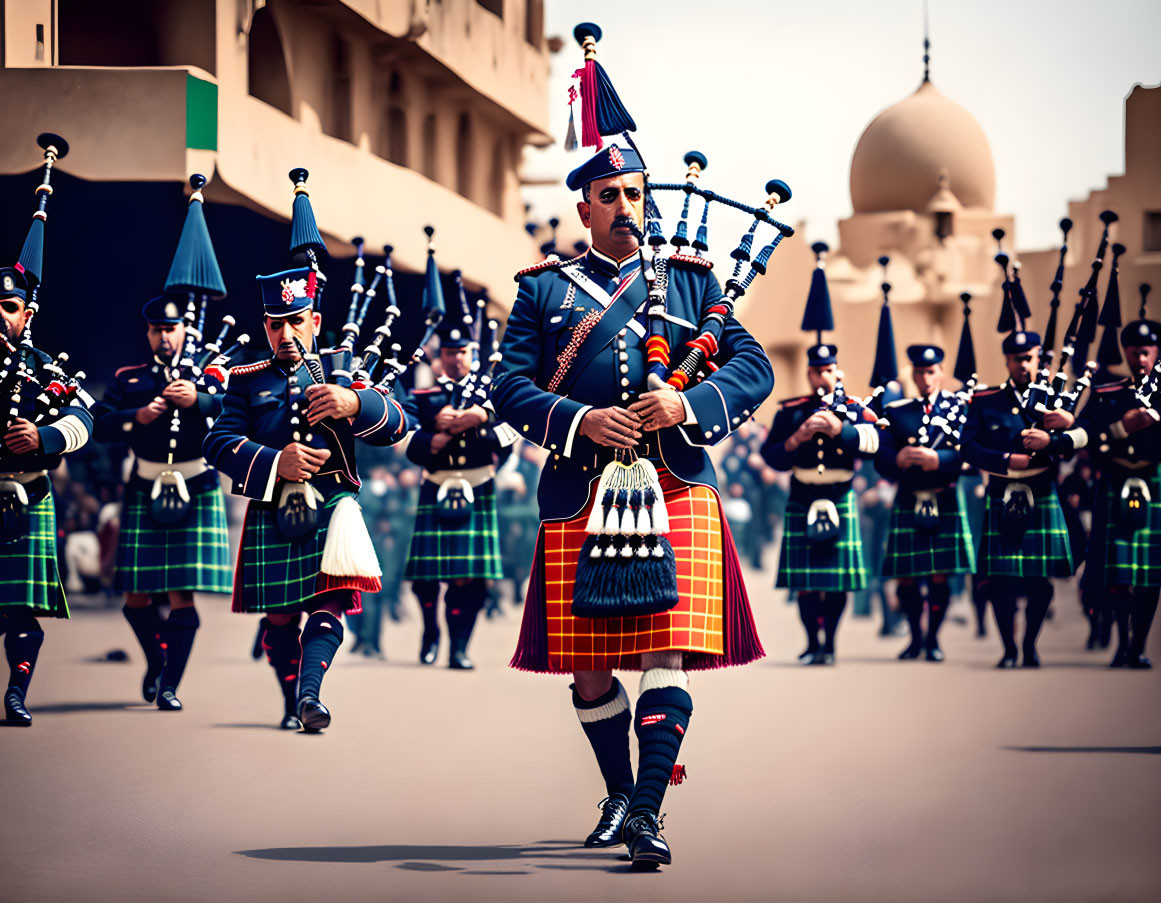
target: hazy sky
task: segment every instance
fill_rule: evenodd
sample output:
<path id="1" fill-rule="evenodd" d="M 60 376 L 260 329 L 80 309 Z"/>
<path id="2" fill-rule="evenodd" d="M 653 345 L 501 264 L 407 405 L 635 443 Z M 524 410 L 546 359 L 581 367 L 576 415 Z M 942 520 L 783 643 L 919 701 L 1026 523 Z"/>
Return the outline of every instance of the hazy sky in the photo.
<path id="1" fill-rule="evenodd" d="M 690 149 L 702 150 L 710 160 L 702 184 L 744 200 L 761 201 L 764 181 L 775 176 L 789 182 L 796 196 L 778 211 L 784 221 L 809 223 L 804 238 L 834 241 L 837 220 L 851 213 L 848 178 L 851 155 L 863 128 L 878 112 L 915 91 L 922 78 L 923 0 L 827 0 L 811 3 L 670 0 L 666 2 L 547 0 L 546 34 L 566 37 L 567 47 L 554 57 L 550 84 L 551 128 L 558 145 L 531 158 L 530 176 L 562 176 L 592 151 L 562 152 L 567 123 L 567 88 L 583 57 L 570 32 L 579 21 L 594 21 L 605 30 L 597 52 L 639 128 L 635 135 L 655 179 L 677 182 L 685 172 L 681 157 Z M 1154 85 L 1161 81 L 1161 3 L 1156 0 L 930 0 L 931 78 L 937 89 L 975 115 L 989 139 L 997 170 L 996 211 L 1016 214 L 1018 246 L 1027 249 L 1055 244 L 1068 199 L 1081 197 L 1123 169 L 1123 99 L 1135 83 Z M 562 189 L 530 189 L 534 218 L 573 217 L 573 199 Z"/>

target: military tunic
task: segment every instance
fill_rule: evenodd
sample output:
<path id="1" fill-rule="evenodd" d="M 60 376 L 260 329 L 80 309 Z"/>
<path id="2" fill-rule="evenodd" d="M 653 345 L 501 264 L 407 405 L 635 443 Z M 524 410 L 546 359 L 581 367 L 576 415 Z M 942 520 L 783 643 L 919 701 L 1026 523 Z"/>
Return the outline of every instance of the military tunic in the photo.
<path id="1" fill-rule="evenodd" d="M 828 408 L 832 396 L 809 395 L 786 400 L 776 415 L 761 452 L 764 459 L 777 470 L 792 472 L 791 489 L 784 516 L 783 535 L 776 586 L 796 591 L 819 592 L 845 592 L 863 589 L 866 579 L 856 499 L 852 487 L 856 458 L 873 458 L 880 445 L 874 414 L 852 401 L 846 406 L 854 418 L 843 417 L 841 433 L 834 437 L 817 434 L 789 452 L 784 444 L 813 413 Z M 814 542 L 807 538 L 807 526 L 812 507 L 817 510 L 832 502 L 838 519 L 838 534 L 834 540 Z"/>
<path id="2" fill-rule="evenodd" d="M 643 652 L 685 650 L 684 669 L 693 670 L 745 663 L 764 655 L 758 642 L 733 542 L 723 518 L 712 464 L 704 449 L 719 442 L 753 414 L 773 386 L 773 373 L 764 351 L 736 320 L 728 320 L 719 341 L 721 368 L 680 394 L 687 414 L 683 423 L 643 434 L 635 453 L 655 462 L 672 525 L 668 538 L 676 555 L 680 601 L 672 610 L 644 617 L 592 619 L 574 617 L 570 611 L 573 583 L 596 485 L 615 452 L 579 434 L 582 417 L 592 408 L 627 407 L 645 390 L 647 363 L 645 351 L 647 287 L 636 255 L 618 263 L 593 249 L 573 261 L 544 263 L 518 275 L 519 288 L 502 344 L 503 361 L 491 395 L 497 414 L 523 436 L 551 453 L 538 486 L 541 526 L 514 668 L 542 672 L 639 668 Z M 681 349 L 695 336 L 703 314 L 722 294 L 704 259 L 670 259 L 665 330 L 670 349 Z"/>
<path id="3" fill-rule="evenodd" d="M 25 609 L 36 616 L 68 618 L 69 612 L 58 569 L 57 534 L 53 494 L 48 472 L 58 467 L 63 456 L 82 447 L 91 436 L 93 419 L 86 407 L 74 398 L 56 416 L 37 425 L 41 446 L 39 450 L 17 455 L 0 443 L 0 483 L 11 492 L 18 492 L 13 484 L 19 484 L 27 497 L 26 520 L 16 534 L 3 537 L 0 543 L 0 613 Z M 20 347 L 15 353 L 32 371 L 43 387 L 55 378 L 45 367 L 53 362 L 49 356 L 34 348 Z M 21 388 L 18 412 L 25 419 L 34 420 L 39 410 L 33 388 L 27 385 Z"/>
<path id="4" fill-rule="evenodd" d="M 283 448 L 293 440 L 291 386 L 310 386 L 310 375 L 301 362 L 296 366 L 268 360 L 232 369 L 222 412 L 206 437 L 203 449 L 208 461 L 231 479 L 233 493 L 249 498 L 235 573 L 233 600 L 234 611 L 302 610 L 315 595 L 334 590 L 377 592 L 382 587 L 379 576 L 326 574 L 321 570 L 330 521 L 337 505 L 345 498 L 357 498 L 360 482 L 356 472 L 355 438 L 377 445 L 391 445 L 403 439 L 409 426 L 402 407 L 384 391 L 375 388 L 356 390 L 361 408 L 351 420 L 323 422 L 310 427 L 303 416 L 300 430 L 310 433 L 310 446 L 330 449 L 331 455 L 309 482 L 320 494 L 318 530 L 297 541 L 282 536 L 277 527 L 277 506 L 284 482 L 277 474 L 278 459 Z"/>
<path id="5" fill-rule="evenodd" d="M 887 422 L 880 434 L 880 446 L 875 465 L 881 475 L 899 485 L 890 520 L 887 554 L 882 571 L 883 577 L 924 577 L 933 574 L 966 574 L 975 572 L 975 555 L 966 509 L 958 482 L 962 467 L 962 459 L 958 448 L 948 436 L 939 439 L 935 451 L 940 462 L 933 472 L 914 466 L 901 471 L 895 461 L 903 447 L 930 445 L 941 434 L 937 427 L 927 426 L 927 441 L 919 440 L 925 417 L 947 417 L 957 400 L 953 393 L 941 391 L 933 397 L 901 400 L 887 406 L 883 414 Z M 928 526 L 917 525 L 917 506 L 925 501 L 934 501 L 938 522 Z"/>
<path id="6" fill-rule="evenodd" d="M 103 442 L 127 442 L 135 458 L 124 496 L 115 571 L 115 590 L 122 592 L 148 593 L 169 591 L 230 592 L 232 579 L 225 508 L 217 471 L 207 465 L 202 455 L 203 440 L 222 407 L 222 392 L 215 379 L 199 387 L 195 404 L 179 411 L 180 432 L 172 433 L 173 407 L 148 424 L 137 423 L 136 412 L 161 394 L 167 384 L 162 363 L 157 361 L 119 369 L 103 401 L 95 409 L 94 437 Z M 151 493 L 156 476 L 167 469 L 182 473 L 190 496 L 190 509 L 182 522 L 166 525 L 157 523 L 150 514 Z M 169 462 L 170 437 L 176 437 L 172 466 Z"/>

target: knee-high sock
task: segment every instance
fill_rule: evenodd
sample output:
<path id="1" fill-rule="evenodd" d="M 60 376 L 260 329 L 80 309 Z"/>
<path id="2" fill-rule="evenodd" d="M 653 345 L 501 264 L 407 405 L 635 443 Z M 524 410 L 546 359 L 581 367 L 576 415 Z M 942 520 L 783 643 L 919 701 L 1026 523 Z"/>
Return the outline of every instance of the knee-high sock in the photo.
<path id="1" fill-rule="evenodd" d="M 839 623 L 847 602 L 847 594 L 843 592 L 826 592 L 823 604 L 823 621 L 825 634 L 824 643 L 824 650 L 833 654 L 835 647 L 835 639 Z"/>
<path id="2" fill-rule="evenodd" d="M 124 616 L 130 625 L 145 655 L 148 670 L 155 674 L 160 673 L 165 663 L 165 652 L 162 646 L 161 636 L 163 623 L 159 617 L 156 605 L 150 604 L 144 607 L 132 608 L 125 604 L 122 610 Z"/>
<path id="3" fill-rule="evenodd" d="M 806 632 L 809 652 L 816 652 L 819 648 L 819 642 L 818 635 L 819 631 L 820 603 L 819 604 L 820 594 L 812 592 L 798 592 L 798 600 L 799 616 Z"/>
<path id="4" fill-rule="evenodd" d="M 483 579 L 475 579 L 463 585 L 449 584 L 445 596 L 445 609 L 449 632 L 452 640 L 466 648 L 475 626 L 478 616 L 486 601 L 486 585 Z"/>
<path id="5" fill-rule="evenodd" d="M 196 632 L 201 624 L 196 608 L 190 607 L 173 609 L 162 628 L 166 651 L 165 665 L 161 675 L 161 689 L 176 692 L 187 664 Z"/>
<path id="6" fill-rule="evenodd" d="M 1126 653 L 1131 643 L 1131 617 L 1133 602 L 1130 588 L 1121 587 L 1119 592 L 1110 595 L 1109 601 L 1112 609 L 1117 633 L 1117 651 L 1118 655 Z"/>
<path id="7" fill-rule="evenodd" d="M 1015 623 L 1016 601 L 1015 588 L 1006 580 L 999 578 L 994 578 L 990 581 L 992 605 L 997 628 L 1003 645 L 1005 654 L 1010 657 L 1015 655 L 1016 651 L 1015 634 Z"/>
<path id="8" fill-rule="evenodd" d="M 583 700 L 572 684 L 572 700 L 583 730 L 593 749 L 609 796 L 620 794 L 628 799 L 633 792 L 634 782 L 629 747 L 629 729 L 632 718 L 627 692 L 615 677 L 609 691 L 592 701 Z"/>
<path id="9" fill-rule="evenodd" d="M 977 636 L 986 636 L 986 619 L 988 600 L 986 581 L 981 581 L 975 574 L 969 577 L 971 584 L 971 601 L 976 614 L 977 628 Z"/>
<path id="10" fill-rule="evenodd" d="M 309 697 L 319 698 L 323 674 L 330 665 L 334 656 L 342 642 L 344 631 L 340 620 L 328 612 L 316 611 L 309 616 L 303 628 L 301 639 L 302 654 L 299 675 L 298 699 Z"/>
<path id="11" fill-rule="evenodd" d="M 21 612 L 7 617 L 4 643 L 7 659 L 10 669 L 8 688 L 19 690 L 23 699 L 26 694 L 44 637 L 44 633 L 35 617 L 29 612 Z"/>
<path id="12" fill-rule="evenodd" d="M 1146 641 L 1158 606 L 1159 591 L 1158 587 L 1140 587 L 1134 589 L 1134 602 L 1131 617 L 1131 636 L 1130 653 L 1136 658 L 1144 653 Z"/>
<path id="13" fill-rule="evenodd" d="M 1046 578 L 1034 578 L 1029 582 L 1027 604 L 1025 616 L 1026 623 L 1023 644 L 1024 649 L 1034 649 L 1039 633 L 1047 614 L 1053 595 L 1053 588 L 1051 582 Z"/>
<path id="14" fill-rule="evenodd" d="M 665 791 L 672 777 L 682 741 L 692 714 L 692 699 L 687 691 L 688 681 L 686 672 L 656 668 L 645 672 L 642 677 L 641 690 L 636 709 L 635 726 L 639 748 L 639 759 L 637 780 L 630 801 L 630 812 L 645 811 L 658 815 Z"/>
<path id="15" fill-rule="evenodd" d="M 268 661 L 274 671 L 284 698 L 284 709 L 286 714 L 296 714 L 297 688 L 301 654 L 301 649 L 299 640 L 300 632 L 296 623 L 275 626 L 263 618 L 264 631 L 262 641 L 262 648 L 266 653 Z"/>
<path id="16" fill-rule="evenodd" d="M 437 602 L 439 597 L 440 585 L 438 581 L 413 581 L 412 588 L 418 599 L 424 624 L 424 635 L 426 639 L 437 638 L 440 632 L 439 628 Z"/>
<path id="17" fill-rule="evenodd" d="M 911 632 L 911 645 L 916 648 L 920 647 L 923 641 L 923 634 L 921 622 L 922 616 L 922 608 L 921 587 L 917 582 L 907 585 L 899 585 L 897 593 L 900 607 L 906 617 Z"/>
<path id="18" fill-rule="evenodd" d="M 950 586 L 946 583 L 932 583 L 929 588 L 928 603 L 928 626 L 925 642 L 928 649 L 939 649 L 938 633 L 946 616 L 947 609 L 950 602 Z"/>

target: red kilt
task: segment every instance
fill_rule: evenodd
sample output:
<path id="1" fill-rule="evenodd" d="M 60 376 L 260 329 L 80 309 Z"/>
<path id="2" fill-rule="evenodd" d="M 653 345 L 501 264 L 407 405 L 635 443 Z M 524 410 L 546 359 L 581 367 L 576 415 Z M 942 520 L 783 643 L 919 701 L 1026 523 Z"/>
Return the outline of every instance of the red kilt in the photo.
<path id="1" fill-rule="evenodd" d="M 667 535 L 675 553 L 680 602 L 669 611 L 642 617 L 591 619 L 574 617 L 570 611 L 576 569 L 597 484 L 593 481 L 589 502 L 582 513 L 568 521 L 543 523 L 539 532 L 518 648 L 510 666 L 543 674 L 620 669 L 639 670 L 641 653 L 682 650 L 685 670 L 704 670 L 748 663 L 765 655 L 758 639 L 733 540 L 721 512 L 717 493 L 709 487 L 686 484 L 665 470 L 658 469 L 672 530 Z"/>

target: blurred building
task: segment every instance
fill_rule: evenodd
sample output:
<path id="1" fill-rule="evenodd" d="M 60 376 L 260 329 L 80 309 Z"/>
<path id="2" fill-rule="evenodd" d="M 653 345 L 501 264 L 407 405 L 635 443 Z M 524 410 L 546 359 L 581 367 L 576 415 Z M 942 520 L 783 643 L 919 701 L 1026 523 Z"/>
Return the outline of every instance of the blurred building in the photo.
<path id="1" fill-rule="evenodd" d="M 0 155 L 5 237 L 1 254 L 13 258 L 28 221 L 14 213 L 33 209 L 32 181 L 24 180 L 17 194 L 7 176 L 34 171 L 41 158 L 34 139 L 41 130 L 60 133 L 72 148 L 59 167 L 64 184 L 49 213 L 47 300 L 65 288 L 50 256 L 67 246 L 70 259 L 96 268 L 129 258 L 149 272 L 149 287 L 133 285 L 127 312 L 157 290 L 171 255 L 184 213 L 178 194 L 193 171 L 207 175 L 207 214 L 224 268 L 245 254 L 238 281 L 284 266 L 286 226 L 293 196 L 287 174 L 294 165 L 309 168 L 311 200 L 332 255 L 350 255 L 352 235 L 365 236 L 369 250 L 391 243 L 397 270 L 421 271 L 425 260 L 424 224 L 436 225 L 440 265 L 461 268 L 469 285 L 508 299 L 512 272 L 536 259 L 536 246 L 523 229 L 520 165 L 524 146 L 547 144 L 549 50 L 543 34 L 543 0 L 3 0 L 3 67 L 0 71 L 0 117 L 6 125 Z M 122 252 L 89 257 L 98 230 L 118 233 Z M 83 233 L 65 232 L 65 207 L 85 220 Z M 229 280 L 230 293 L 250 298 L 251 286 Z M 229 235 L 214 230 L 215 218 L 231 227 Z M 233 218 L 213 207 L 234 207 Z"/>
<path id="2" fill-rule="evenodd" d="M 883 254 L 891 258 L 886 272 L 901 375 L 911 391 L 904 350 L 909 343 L 934 342 L 946 348 L 952 366 L 963 320 L 960 293 L 971 292 L 971 315 L 980 380 L 993 384 L 1005 378 L 996 329 L 1002 297 L 993 228 L 1005 229 L 1004 248 L 1011 254 L 1016 242 L 1014 218 L 994 209 L 995 169 L 987 137 L 976 119 L 925 78 L 914 93 L 878 114 L 866 127 L 855 148 L 849 173 L 853 214 L 839 223 L 839 244 L 825 259 L 836 324 L 835 332 L 823 337 L 838 344 L 848 391 L 867 392 L 873 364 L 884 274 L 876 260 Z M 1087 279 L 1101 227 L 1097 214 L 1109 207 L 1122 216 L 1112 236 L 1129 248 L 1121 264 L 1121 283 L 1125 316 L 1136 314 L 1136 282 L 1150 280 L 1161 289 L 1161 168 L 1157 164 L 1157 149 L 1161 144 L 1161 89 L 1136 86 L 1126 101 L 1126 174 L 1110 178 L 1108 187 L 1068 206 L 1076 225 L 1070 241 L 1059 331 L 1061 335 L 1081 287 Z M 771 261 L 770 277 L 757 282 L 739 306 L 739 317 L 766 348 L 774 364 L 781 398 L 807 392 L 805 351 L 816 339 L 798 330 L 814 264 L 809 229 L 799 229 L 801 239 L 785 243 Z M 1022 264 L 1021 277 L 1034 312 L 1029 328 L 1042 331 L 1047 320 L 1057 250 L 1013 254 Z M 1154 296 L 1153 310 L 1161 309 L 1161 298 Z"/>

